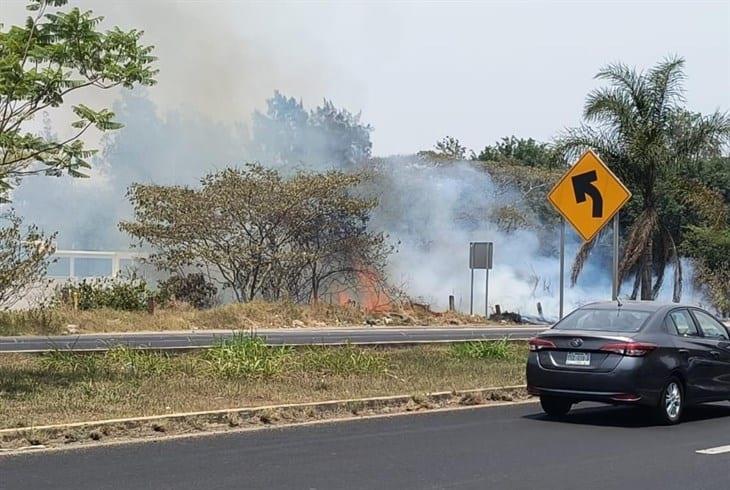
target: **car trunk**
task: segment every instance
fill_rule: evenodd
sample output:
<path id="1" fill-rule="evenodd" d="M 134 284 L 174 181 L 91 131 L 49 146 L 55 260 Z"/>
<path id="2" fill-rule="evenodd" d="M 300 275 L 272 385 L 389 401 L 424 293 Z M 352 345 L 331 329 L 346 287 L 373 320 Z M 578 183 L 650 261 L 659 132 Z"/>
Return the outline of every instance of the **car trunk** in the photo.
<path id="1" fill-rule="evenodd" d="M 538 355 L 541 366 L 546 369 L 574 371 L 610 372 L 616 367 L 623 356 L 615 353 L 601 351 L 602 347 L 611 343 L 632 341 L 631 338 L 616 332 L 578 331 L 580 330 L 562 331 L 553 330 L 540 335 L 541 339 L 551 341 L 556 347 L 539 351 Z"/>

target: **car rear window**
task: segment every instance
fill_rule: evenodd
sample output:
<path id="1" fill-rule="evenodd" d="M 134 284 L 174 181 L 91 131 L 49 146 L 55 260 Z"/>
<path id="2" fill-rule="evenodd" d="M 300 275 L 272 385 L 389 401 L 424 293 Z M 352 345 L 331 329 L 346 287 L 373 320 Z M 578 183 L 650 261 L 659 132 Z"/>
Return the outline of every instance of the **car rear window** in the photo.
<path id="1" fill-rule="evenodd" d="M 651 316 L 651 312 L 626 309 L 621 308 L 613 309 L 599 309 L 583 308 L 575 311 L 556 324 L 554 328 L 558 330 L 579 330 L 600 331 L 623 332 L 635 332 L 639 331 L 648 318 Z"/>

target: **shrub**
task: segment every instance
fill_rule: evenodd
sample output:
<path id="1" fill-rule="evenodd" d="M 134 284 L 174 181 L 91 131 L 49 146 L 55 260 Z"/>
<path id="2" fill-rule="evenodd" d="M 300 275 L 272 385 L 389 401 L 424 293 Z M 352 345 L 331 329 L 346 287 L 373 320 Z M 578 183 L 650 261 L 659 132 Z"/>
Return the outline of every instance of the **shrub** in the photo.
<path id="1" fill-rule="evenodd" d="M 216 287 L 206 279 L 202 273 L 193 273 L 186 275 L 174 275 L 167 279 L 158 283 L 160 301 L 165 302 L 172 300 L 176 300 L 185 302 L 197 309 L 206 309 L 210 308 L 216 304 L 216 298 L 218 291 Z"/>
<path id="2" fill-rule="evenodd" d="M 88 310 L 106 308 L 129 311 L 138 311 L 146 309 L 150 299 L 155 298 L 155 293 L 149 289 L 146 281 L 134 277 L 128 279 L 106 278 L 89 280 L 85 279 L 79 283 L 69 282 L 60 287 L 57 293 L 57 299 L 63 304 L 69 306 L 75 305 L 79 310 Z"/>
<path id="3" fill-rule="evenodd" d="M 485 359 L 508 360 L 514 357 L 515 353 L 513 347 L 506 338 L 495 341 L 477 341 L 457 343 L 452 345 L 452 354 L 459 359 Z"/>

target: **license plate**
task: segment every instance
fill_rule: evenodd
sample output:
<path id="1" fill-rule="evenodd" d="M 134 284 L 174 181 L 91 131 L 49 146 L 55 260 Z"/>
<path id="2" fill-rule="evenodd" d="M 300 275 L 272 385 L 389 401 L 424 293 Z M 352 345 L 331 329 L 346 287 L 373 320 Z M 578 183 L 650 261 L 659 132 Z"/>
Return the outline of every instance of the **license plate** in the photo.
<path id="1" fill-rule="evenodd" d="M 565 365 L 583 366 L 590 366 L 590 353 L 568 352 L 566 357 Z"/>

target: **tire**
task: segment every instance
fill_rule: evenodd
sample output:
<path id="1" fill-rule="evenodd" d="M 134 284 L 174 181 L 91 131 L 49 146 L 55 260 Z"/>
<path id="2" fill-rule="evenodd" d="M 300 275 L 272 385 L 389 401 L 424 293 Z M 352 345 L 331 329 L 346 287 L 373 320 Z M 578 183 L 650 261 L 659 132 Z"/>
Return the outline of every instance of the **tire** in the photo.
<path id="1" fill-rule="evenodd" d="M 679 379 L 672 377 L 665 384 L 662 390 L 658 405 L 656 408 L 656 414 L 659 422 L 665 425 L 673 425 L 680 422 L 685 403 L 685 393 L 683 385 Z"/>
<path id="2" fill-rule="evenodd" d="M 558 397 L 544 396 L 544 395 L 540 397 L 540 401 L 543 411 L 548 415 L 552 417 L 561 417 L 566 415 L 572 407 L 572 401 L 568 399 Z"/>

